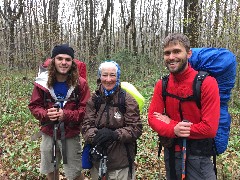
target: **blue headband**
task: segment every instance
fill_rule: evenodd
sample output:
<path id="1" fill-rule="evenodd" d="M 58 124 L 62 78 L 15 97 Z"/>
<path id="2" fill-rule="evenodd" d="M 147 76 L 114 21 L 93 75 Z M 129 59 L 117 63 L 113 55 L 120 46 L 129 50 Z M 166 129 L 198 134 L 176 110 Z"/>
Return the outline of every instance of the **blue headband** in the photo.
<path id="1" fill-rule="evenodd" d="M 117 88 L 118 87 L 120 83 L 120 79 L 121 71 L 120 67 L 116 62 L 111 60 L 106 60 L 108 61 L 103 61 L 105 62 L 101 63 L 98 69 L 98 78 L 101 78 L 101 72 L 103 67 L 110 66 L 115 66 L 116 68 L 116 74 L 117 76 L 116 83 L 113 89 L 109 91 L 104 88 L 103 87 L 105 95 L 108 96 L 114 93 Z"/>

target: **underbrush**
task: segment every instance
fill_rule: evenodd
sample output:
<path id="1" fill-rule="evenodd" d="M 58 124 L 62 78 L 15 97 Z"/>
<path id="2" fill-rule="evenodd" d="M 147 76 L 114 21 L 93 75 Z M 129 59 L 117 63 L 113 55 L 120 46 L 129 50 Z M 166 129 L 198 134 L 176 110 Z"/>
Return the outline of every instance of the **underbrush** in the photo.
<path id="1" fill-rule="evenodd" d="M 33 82 L 35 74 L 31 72 L 26 79 L 23 74 L 16 72 L 9 74 L 3 75 L 0 81 L 0 132 L 1 136 L 0 147 L 0 179 L 42 179 L 45 177 L 39 175 L 39 171 L 40 155 L 39 151 L 40 139 L 31 142 L 31 136 L 39 130 L 38 122 L 30 113 L 27 106 L 30 98 L 33 86 Z M 158 71 L 157 74 L 146 74 L 146 76 L 140 79 L 135 77 L 130 81 L 142 94 L 145 98 L 146 102 L 143 112 L 141 116 L 144 124 L 142 137 L 138 141 L 138 152 L 136 160 L 137 168 L 137 179 L 151 180 L 160 179 L 164 179 L 165 170 L 164 172 L 163 154 L 162 152 L 159 159 L 157 155 L 158 149 L 158 139 L 156 135 L 147 124 L 147 110 L 151 96 L 152 96 L 154 85 L 159 76 Z M 218 179 L 228 180 L 229 179 L 240 179 L 240 153 L 239 130 L 239 124 L 235 123 L 239 115 L 233 108 L 232 112 L 233 122 L 231 129 L 231 134 L 227 151 L 217 158 Z M 95 87 L 95 79 L 90 77 L 89 80 L 91 88 Z"/>

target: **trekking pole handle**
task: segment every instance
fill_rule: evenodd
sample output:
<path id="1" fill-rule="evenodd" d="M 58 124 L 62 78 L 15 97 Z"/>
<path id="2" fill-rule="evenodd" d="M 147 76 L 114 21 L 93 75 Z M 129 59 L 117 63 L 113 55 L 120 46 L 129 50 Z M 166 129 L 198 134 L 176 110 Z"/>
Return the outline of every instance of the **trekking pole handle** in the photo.
<path id="1" fill-rule="evenodd" d="M 60 102 L 56 102 L 53 106 L 55 108 L 57 108 L 57 112 L 59 112 L 60 106 Z M 59 120 L 58 122 L 59 118 L 59 116 L 56 121 L 55 120 L 54 124 L 58 124 Z M 57 128 L 57 127 L 56 126 L 56 128 Z"/>
<path id="2" fill-rule="evenodd" d="M 53 106 L 55 109 L 56 107 L 58 112 L 60 107 L 60 102 L 56 102 Z"/>

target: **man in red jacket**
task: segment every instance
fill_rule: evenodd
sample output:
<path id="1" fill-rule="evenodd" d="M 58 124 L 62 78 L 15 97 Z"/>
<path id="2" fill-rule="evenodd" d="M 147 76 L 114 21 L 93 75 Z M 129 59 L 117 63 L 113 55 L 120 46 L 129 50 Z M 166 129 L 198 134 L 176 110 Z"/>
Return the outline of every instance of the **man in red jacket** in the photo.
<path id="1" fill-rule="evenodd" d="M 80 124 L 84 118 L 86 103 L 90 95 L 88 84 L 83 78 L 79 76 L 76 63 L 73 61 L 74 57 L 74 50 L 66 44 L 63 45 L 55 46 L 52 51 L 52 60 L 48 67 L 48 71 L 42 72 L 36 79 L 33 91 L 29 105 L 29 108 L 34 117 L 39 120 L 41 124 L 42 140 L 40 148 L 41 152 L 41 157 L 40 172 L 47 175 L 47 179 L 58 179 L 58 165 L 61 159 L 63 159 L 63 165 L 65 176 L 69 179 L 83 179 L 81 176 L 81 153 L 81 145 L 79 144 Z M 57 101 L 59 108 L 54 107 Z M 56 142 L 55 147 L 53 142 Z"/>
<path id="2" fill-rule="evenodd" d="M 201 88 L 201 108 L 199 108 L 194 100 L 190 101 L 182 101 L 181 98 L 186 98 L 193 95 L 193 82 L 195 77 L 198 72 L 193 69 L 188 62 L 188 58 L 190 58 L 192 54 L 188 37 L 179 33 L 175 33 L 167 36 L 164 41 L 163 45 L 164 51 L 164 58 L 165 64 L 170 73 L 166 90 L 170 96 L 166 96 L 165 102 L 162 95 L 162 80 L 159 80 L 156 84 L 150 105 L 148 115 L 148 122 L 152 129 L 157 132 L 161 139 L 165 139 L 166 143 L 161 142 L 164 147 L 164 157 L 167 179 L 186 179 L 182 175 L 182 157 L 183 139 L 187 139 L 187 151 L 186 168 L 185 170 L 187 179 L 205 180 L 215 180 L 216 176 L 214 171 L 213 164 L 210 158 L 213 152 L 212 144 L 212 140 L 215 136 L 217 132 L 220 114 L 220 99 L 218 85 L 215 79 L 208 75 L 203 82 Z"/>

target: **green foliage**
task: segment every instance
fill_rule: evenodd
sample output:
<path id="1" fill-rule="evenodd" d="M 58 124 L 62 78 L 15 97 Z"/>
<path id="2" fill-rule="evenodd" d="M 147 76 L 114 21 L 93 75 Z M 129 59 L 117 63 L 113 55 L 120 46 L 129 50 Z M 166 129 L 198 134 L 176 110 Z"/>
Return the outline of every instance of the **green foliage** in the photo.
<path id="1" fill-rule="evenodd" d="M 123 50 L 111 55 L 108 59 L 103 55 L 97 58 L 96 63 L 97 67 L 89 69 L 89 74 L 92 78 L 93 76 L 96 78 L 97 73 L 97 68 L 102 61 L 107 60 L 113 60 L 117 62 L 120 65 L 121 69 L 121 81 L 134 82 L 138 82 L 141 84 L 142 82 L 146 82 L 146 81 L 154 84 L 156 79 L 157 77 L 157 79 L 163 74 L 164 70 L 163 66 L 161 61 L 153 61 L 153 59 L 149 59 L 149 57 L 145 55 L 140 54 L 136 56 L 131 52 L 125 49 L 123 49 Z"/>
<path id="2" fill-rule="evenodd" d="M 33 80 L 35 76 L 35 72 L 29 74 L 28 79 L 23 80 L 24 78 L 23 74 L 15 72 L 1 78 L 0 81 L 1 86 L 0 89 L 0 131 L 1 135 L 0 148 L 0 179 L 4 177 L 4 176 L 10 179 L 42 179 L 45 177 L 39 175 L 40 151 L 39 152 L 40 139 L 33 141 L 29 140 L 32 135 L 39 130 L 38 122 L 31 114 L 27 107 L 33 87 Z M 160 158 L 157 157 L 158 147 L 158 138 L 156 133 L 148 126 L 147 117 L 147 111 L 156 81 L 165 73 L 159 66 L 152 66 L 146 63 L 148 59 L 142 56 L 136 58 L 127 51 L 124 51 L 113 56 L 121 66 L 122 70 L 122 81 L 127 81 L 133 84 L 141 93 L 146 98 L 145 106 L 141 115 L 144 126 L 143 127 L 143 133 L 141 137 L 138 141 L 138 151 L 136 160 L 137 168 L 137 179 L 164 179 L 165 169 L 164 171 L 163 152 L 161 153 Z M 231 135 L 228 148 L 226 152 L 218 157 L 217 160 L 219 179 L 239 179 L 240 175 L 239 167 L 240 165 L 240 159 L 239 124 L 232 124 Z M 89 76 L 88 81 L 92 91 L 96 88 L 96 72 L 89 71 Z M 236 108 L 230 107 L 233 119 L 239 119 L 239 112 Z M 136 64 L 137 60 L 140 60 L 140 67 Z M 137 72 L 137 67 L 141 68 Z M 146 73 L 143 76 L 142 71 Z M 147 64 L 141 64 L 143 62 Z"/>
<path id="3" fill-rule="evenodd" d="M 0 165 L 2 166 L 3 172 L 7 174 L 8 178 L 12 179 L 16 179 L 17 176 L 21 179 L 36 179 L 39 173 L 38 167 L 40 158 L 39 155 L 39 142 L 34 142 L 30 140 L 30 137 L 34 131 L 38 130 L 38 126 L 37 122 L 30 113 L 27 107 L 32 89 L 33 85 L 31 80 L 25 80 L 22 74 L 15 73 L 6 76 L 1 79 L 1 97 L 0 101 L 1 105 L 0 114 L 0 131 L 2 139 L 0 143 L 1 153 L 2 151 Z"/>
<path id="4" fill-rule="evenodd" d="M 217 160 L 218 167 L 218 171 L 220 171 L 219 175 L 219 179 L 239 179 L 240 177 L 239 164 L 240 166 L 240 149 L 239 132 L 240 134 L 238 125 L 236 126 L 232 125 L 231 129 L 231 133 L 230 137 L 227 151 L 219 156 Z"/>

